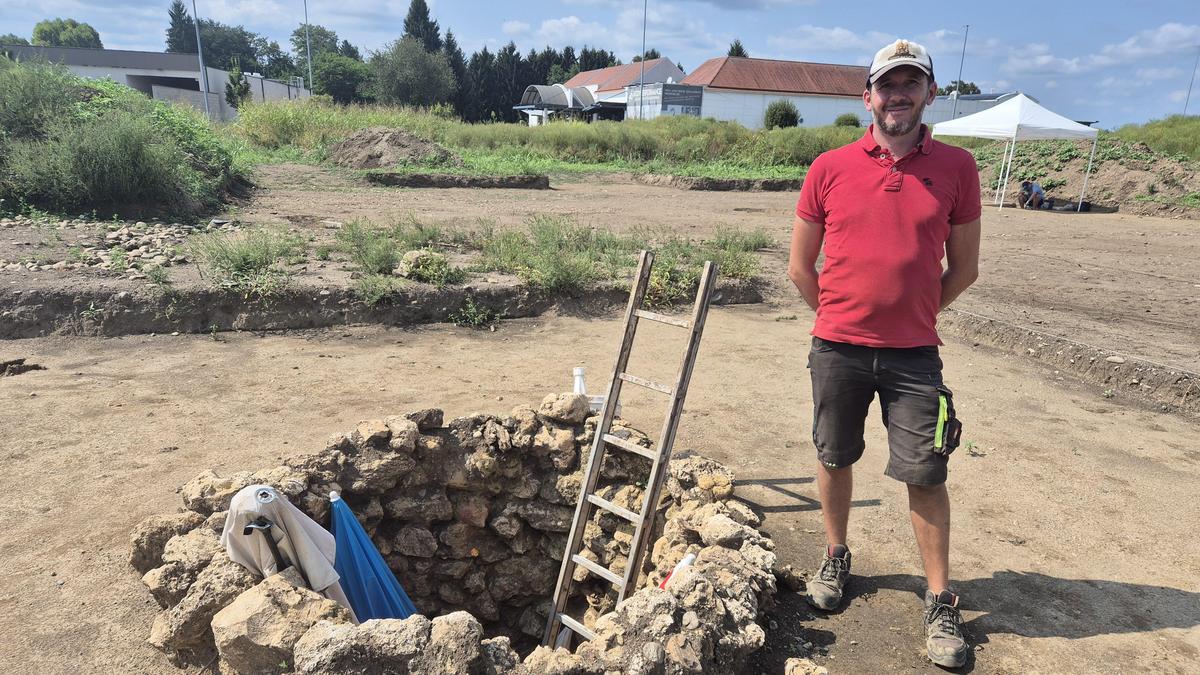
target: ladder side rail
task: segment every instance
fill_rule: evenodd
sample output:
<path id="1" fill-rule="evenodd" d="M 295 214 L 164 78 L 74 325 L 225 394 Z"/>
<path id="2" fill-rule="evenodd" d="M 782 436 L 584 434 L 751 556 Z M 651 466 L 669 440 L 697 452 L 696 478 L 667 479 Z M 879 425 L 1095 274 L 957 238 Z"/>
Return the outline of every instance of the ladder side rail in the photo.
<path id="1" fill-rule="evenodd" d="M 580 490 L 579 498 L 556 586 L 542 641 L 542 645 L 553 645 L 560 627 L 560 615 L 565 611 L 570 591 L 575 564 L 572 558 L 582 538 L 591 505 L 586 497 L 594 491 L 599 478 L 605 450 L 604 436 L 609 432 L 615 413 L 617 400 L 620 394 L 622 381 L 617 375 L 623 372 L 628 362 L 638 321 L 635 311 L 641 304 L 646 293 L 654 256 L 650 251 L 642 251 L 625 313 L 623 337 L 600 420 L 595 430 L 590 460 Z"/>
<path id="2" fill-rule="evenodd" d="M 659 454 L 651 468 L 651 474 L 647 482 L 641 510 L 642 520 L 637 526 L 630 548 L 623 584 L 618 590 L 618 604 L 630 593 L 635 591 L 644 553 L 655 523 L 659 498 L 669 472 L 668 468 L 677 426 L 682 413 L 687 391 L 702 335 L 718 267 L 708 260 L 704 267 L 694 306 L 689 339 L 683 358 L 674 393 L 671 398 L 659 443 Z"/>

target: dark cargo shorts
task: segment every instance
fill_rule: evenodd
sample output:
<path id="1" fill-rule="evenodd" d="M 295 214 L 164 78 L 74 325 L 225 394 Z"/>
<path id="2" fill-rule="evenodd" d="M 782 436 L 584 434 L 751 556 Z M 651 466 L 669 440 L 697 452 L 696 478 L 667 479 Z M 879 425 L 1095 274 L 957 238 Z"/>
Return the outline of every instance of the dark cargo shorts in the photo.
<path id="1" fill-rule="evenodd" d="M 908 348 L 874 348 L 829 341 L 814 336 L 808 362 L 813 386 L 813 439 L 821 462 L 829 468 L 842 468 L 855 464 L 865 449 L 864 428 L 869 406 L 878 392 L 883 423 L 887 427 L 890 455 L 885 474 L 904 483 L 925 486 L 939 485 L 946 481 L 948 456 L 957 445 L 961 428 L 954 414 L 951 391 L 943 385 L 941 360 L 936 346 Z"/>

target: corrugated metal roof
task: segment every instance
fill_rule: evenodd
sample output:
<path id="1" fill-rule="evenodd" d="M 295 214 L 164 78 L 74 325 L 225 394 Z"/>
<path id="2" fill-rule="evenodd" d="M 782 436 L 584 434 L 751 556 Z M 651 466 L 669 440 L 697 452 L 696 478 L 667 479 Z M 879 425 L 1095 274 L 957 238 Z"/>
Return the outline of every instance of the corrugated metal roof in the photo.
<path id="1" fill-rule="evenodd" d="M 846 65 L 732 57 L 717 57 L 705 62 L 682 80 L 681 84 L 699 85 L 713 88 L 841 96 L 862 96 L 868 73 L 868 67 Z"/>
<path id="2" fill-rule="evenodd" d="M 580 72 L 565 83 L 568 88 L 596 85 L 598 91 L 620 90 L 627 86 L 638 83 L 643 63 L 637 62 L 605 68 Z M 660 63 L 668 60 L 663 58 L 645 60 L 644 64 L 645 69 L 649 70 Z"/>

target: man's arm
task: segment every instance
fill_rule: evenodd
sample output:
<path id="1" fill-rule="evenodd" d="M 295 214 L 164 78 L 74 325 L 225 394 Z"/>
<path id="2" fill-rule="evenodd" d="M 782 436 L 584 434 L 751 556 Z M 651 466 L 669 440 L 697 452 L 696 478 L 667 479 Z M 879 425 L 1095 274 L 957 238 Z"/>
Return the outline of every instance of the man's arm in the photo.
<path id="1" fill-rule="evenodd" d="M 791 244 L 788 271 L 788 276 L 795 285 L 806 303 L 815 311 L 818 305 L 818 277 L 815 264 L 821 249 L 824 233 L 824 225 L 811 222 L 796 216 Z"/>
<path id="2" fill-rule="evenodd" d="M 940 310 L 947 307 L 977 279 L 981 229 L 980 218 L 964 224 L 951 226 L 950 235 L 946 243 L 947 267 L 941 279 L 942 288 Z"/>

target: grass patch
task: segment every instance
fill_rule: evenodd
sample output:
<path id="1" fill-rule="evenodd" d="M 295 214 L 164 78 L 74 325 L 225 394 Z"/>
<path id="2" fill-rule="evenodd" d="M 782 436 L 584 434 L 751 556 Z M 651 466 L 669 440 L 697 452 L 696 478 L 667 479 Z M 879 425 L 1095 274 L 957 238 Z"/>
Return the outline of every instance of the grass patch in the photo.
<path id="1" fill-rule="evenodd" d="M 346 224 L 335 235 L 336 248 L 346 254 L 357 270 L 366 274 L 389 274 L 398 266 L 407 251 L 434 250 L 446 244 L 460 245 L 466 239 L 466 235 L 445 232 L 440 225 L 423 223 L 410 216 L 390 226 L 377 226 L 365 220 L 357 219 Z M 432 279 L 438 279 L 443 283 L 455 283 L 462 278 L 451 269 L 431 269 L 418 271 Z"/>
<path id="2" fill-rule="evenodd" d="M 246 297 L 268 298 L 279 293 L 287 286 L 290 274 L 279 265 L 282 261 L 302 256 L 306 248 L 304 240 L 299 236 L 262 229 L 237 234 L 213 233 L 196 236 L 188 243 L 191 255 L 205 272 L 211 276 L 214 285 L 239 292 Z"/>
<path id="3" fill-rule="evenodd" d="M 1170 155 L 1181 155 L 1193 160 L 1200 160 L 1200 116 L 1173 115 L 1160 120 L 1154 120 L 1142 125 L 1131 124 L 1120 127 L 1114 134 L 1118 138 L 1130 142 L 1143 143 L 1158 152 Z"/>
<path id="4" fill-rule="evenodd" d="M 370 307 L 374 307 L 390 296 L 400 285 L 399 280 L 389 274 L 367 274 L 360 277 L 355 281 L 354 294 Z"/>

